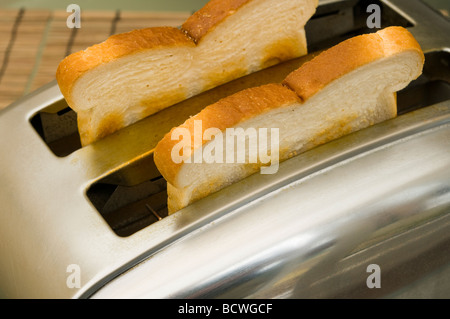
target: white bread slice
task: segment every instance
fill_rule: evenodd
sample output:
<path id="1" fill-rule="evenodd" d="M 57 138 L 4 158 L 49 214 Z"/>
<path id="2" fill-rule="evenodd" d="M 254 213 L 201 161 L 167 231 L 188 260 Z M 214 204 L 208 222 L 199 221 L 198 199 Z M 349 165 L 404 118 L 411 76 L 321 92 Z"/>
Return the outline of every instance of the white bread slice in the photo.
<path id="1" fill-rule="evenodd" d="M 321 144 L 396 116 L 396 92 L 404 88 L 422 73 L 424 55 L 418 43 L 408 31 L 401 27 L 390 27 L 375 33 L 359 36 L 349 39 L 322 53 L 287 76 L 283 84 L 270 84 L 245 90 L 225 98 L 207 107 L 179 127 L 188 128 L 192 134 L 195 121 L 201 121 L 203 132 L 209 128 L 217 128 L 222 132 L 229 128 L 279 128 L 279 143 L 271 145 L 279 150 L 279 161 L 283 161 Z M 170 153 L 179 140 L 172 140 L 173 128 L 159 143 L 154 151 L 154 160 L 159 170 L 168 183 L 168 205 L 170 214 L 206 196 L 259 171 L 264 166 L 260 163 L 209 163 L 205 160 L 200 163 L 194 163 L 195 154 L 205 150 L 214 140 L 203 140 L 201 144 L 191 146 L 183 155 L 186 159 L 190 159 L 191 163 L 174 163 Z M 267 143 L 265 151 L 270 151 L 271 144 Z M 248 156 L 248 145 L 246 151 Z"/>
<path id="2" fill-rule="evenodd" d="M 78 124 L 82 145 L 87 145 L 139 120 L 190 97 L 227 82 L 286 60 L 302 56 L 307 53 L 307 47 L 304 26 L 314 13 L 319 0 L 211 0 L 200 10 L 195 13 L 183 24 L 181 29 L 169 27 L 149 28 L 112 36 L 104 42 L 68 56 L 59 65 L 56 76 L 61 91 L 69 105 L 78 114 Z"/>

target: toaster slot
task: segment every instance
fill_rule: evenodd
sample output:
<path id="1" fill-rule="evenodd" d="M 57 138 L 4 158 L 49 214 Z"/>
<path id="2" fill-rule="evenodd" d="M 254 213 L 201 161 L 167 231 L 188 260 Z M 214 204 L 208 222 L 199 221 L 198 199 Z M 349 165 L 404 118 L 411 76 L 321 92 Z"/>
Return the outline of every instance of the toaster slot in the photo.
<path id="1" fill-rule="evenodd" d="M 426 81 L 420 84 L 420 81 L 413 86 L 409 87 L 402 91 L 398 95 L 398 114 L 400 115 L 419 109 L 424 105 L 433 105 L 450 99 L 450 85 L 448 82 L 440 80 L 434 80 L 432 81 Z"/>
<path id="2" fill-rule="evenodd" d="M 446 51 L 434 51 L 425 54 L 425 63 L 422 75 L 418 79 L 414 81 L 406 88 L 397 94 L 398 108 L 398 114 L 400 115 L 428 106 L 449 100 L 450 100 L 450 53 Z"/>
<path id="3" fill-rule="evenodd" d="M 67 104 L 64 99 L 49 106 L 32 117 L 30 122 L 33 127 L 52 152 L 59 157 L 64 157 L 81 148 L 81 144 L 77 126 L 77 115 Z"/>
<path id="4" fill-rule="evenodd" d="M 87 192 L 87 196 L 111 228 L 118 236 L 125 237 L 129 236 L 142 229 L 162 219 L 168 215 L 167 206 L 166 182 L 161 176 L 156 178 L 136 185 L 128 186 L 107 183 L 103 180 L 91 186 Z"/>
<path id="5" fill-rule="evenodd" d="M 102 178 L 89 187 L 86 194 L 90 201 L 112 229 L 118 236 L 127 237 L 144 228 L 164 218 L 168 215 L 167 204 L 167 184 L 164 178 L 161 176 L 154 163 L 152 154 L 134 162 Z"/>

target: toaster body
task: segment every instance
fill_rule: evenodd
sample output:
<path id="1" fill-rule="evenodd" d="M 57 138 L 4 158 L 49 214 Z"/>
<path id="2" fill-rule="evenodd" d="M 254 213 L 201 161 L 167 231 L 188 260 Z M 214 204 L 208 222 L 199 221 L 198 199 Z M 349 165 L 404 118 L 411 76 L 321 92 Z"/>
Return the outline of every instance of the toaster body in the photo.
<path id="1" fill-rule="evenodd" d="M 153 149 L 163 135 L 195 112 L 201 103 L 254 85 L 283 79 L 286 74 L 302 63 L 302 58 L 287 62 L 225 85 L 156 114 L 89 146 L 80 147 L 76 126 L 76 114 L 68 108 L 55 81 L 16 102 L 0 113 L 0 238 L 0 297 L 5 298 L 421 298 L 450 298 L 450 21 L 419 0 L 389 0 L 376 2 L 381 11 L 382 26 L 401 25 L 410 30 L 422 46 L 426 59 L 423 75 L 398 94 L 399 117 L 333 141 L 281 163 L 276 175 L 255 174 L 168 216 L 166 204 L 166 184 L 153 163 Z M 320 1 L 317 12 L 306 27 L 310 52 L 321 50 L 356 34 L 375 31 L 367 28 L 369 1 L 347 0 Z"/>

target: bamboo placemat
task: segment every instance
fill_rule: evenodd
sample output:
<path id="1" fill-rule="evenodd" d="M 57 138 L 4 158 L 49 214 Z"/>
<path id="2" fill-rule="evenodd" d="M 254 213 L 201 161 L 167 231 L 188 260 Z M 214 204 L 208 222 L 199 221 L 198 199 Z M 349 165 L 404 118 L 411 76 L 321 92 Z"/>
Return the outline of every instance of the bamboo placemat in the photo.
<path id="1" fill-rule="evenodd" d="M 166 13 L 156 12 L 95 11 L 81 11 L 81 28 L 68 28 L 67 20 L 71 13 L 64 11 L 36 10 L 18 9 L 16 10 L 0 10 L 0 110 L 22 96 L 33 91 L 47 83 L 53 81 L 58 64 L 67 55 L 103 41 L 110 35 L 130 31 L 134 29 L 156 26 L 180 26 L 191 13 L 189 12 L 184 13 L 170 12 Z"/>

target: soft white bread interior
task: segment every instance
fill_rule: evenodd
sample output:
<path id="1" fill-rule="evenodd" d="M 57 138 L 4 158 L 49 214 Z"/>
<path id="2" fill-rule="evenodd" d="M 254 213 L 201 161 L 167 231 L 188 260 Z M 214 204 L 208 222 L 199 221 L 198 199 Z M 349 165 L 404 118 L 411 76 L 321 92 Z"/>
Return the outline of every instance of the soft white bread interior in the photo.
<path id="1" fill-rule="evenodd" d="M 252 147 L 264 148 L 262 154 L 280 154 L 276 160 L 283 161 L 321 144 L 397 116 L 396 92 L 404 88 L 422 73 L 424 55 L 418 43 L 406 29 L 399 27 L 390 27 L 375 33 L 351 38 L 322 53 L 287 76 L 283 84 L 270 84 L 245 90 L 223 99 L 209 106 L 180 126 L 189 130 L 194 134 L 194 123 L 202 123 L 203 134 L 208 128 L 218 128 L 222 133 L 228 128 L 275 128 L 279 130 L 277 142 L 260 144 L 256 146 L 248 142 L 245 150 L 247 159 Z M 157 167 L 168 183 L 168 200 L 169 212 L 173 213 L 186 206 L 206 196 L 259 171 L 265 164 L 259 163 L 218 163 L 208 159 L 205 151 L 215 139 L 203 139 L 202 143 L 192 144 L 190 149 L 183 150 L 183 161 L 179 163 L 174 162 L 171 152 L 179 140 L 173 139 L 172 134 L 175 128 L 160 141 L 155 150 L 154 157 Z M 229 144 L 223 143 L 223 153 L 234 151 L 234 156 L 238 156 L 238 148 L 228 150 Z M 195 154 L 203 151 L 203 161 L 195 163 Z"/>
<path id="2" fill-rule="evenodd" d="M 112 36 L 102 43 L 66 57 L 59 65 L 56 76 L 60 89 L 69 105 L 78 114 L 78 124 L 82 145 L 87 145 L 139 120 L 183 100 L 224 83 L 283 61 L 302 56 L 308 52 L 304 28 L 306 23 L 314 13 L 319 0 L 211 0 L 200 10 L 191 16 L 180 28 L 165 27 L 143 29 Z"/>

